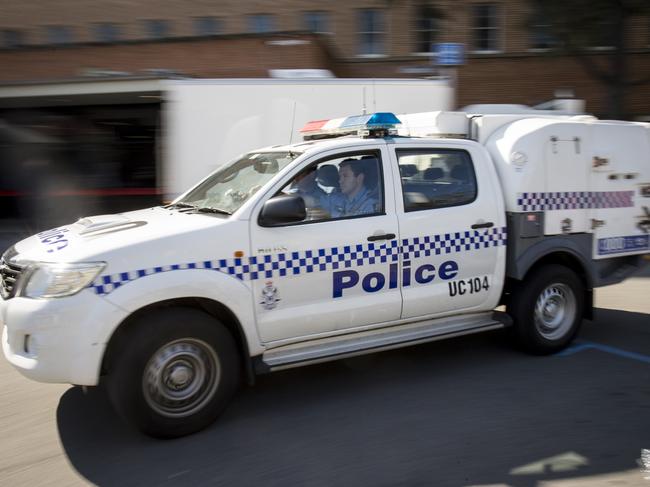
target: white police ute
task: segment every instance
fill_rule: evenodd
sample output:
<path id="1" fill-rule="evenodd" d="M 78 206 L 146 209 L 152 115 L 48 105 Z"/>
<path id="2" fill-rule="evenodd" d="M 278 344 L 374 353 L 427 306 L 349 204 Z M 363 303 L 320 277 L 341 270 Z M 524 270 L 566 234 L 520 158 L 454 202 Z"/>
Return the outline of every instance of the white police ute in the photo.
<path id="1" fill-rule="evenodd" d="M 593 288 L 620 281 L 642 266 L 650 251 L 650 125 L 541 114 L 470 115 L 456 111 L 397 115 L 384 113 L 310 122 L 303 130 L 304 142 L 252 151 L 221 167 L 169 205 L 114 215 L 93 216 L 33 236 L 12 246 L 2 255 L 0 315 L 4 356 L 23 375 L 38 381 L 93 386 L 104 380 L 116 410 L 128 421 L 150 436 L 175 437 L 198 431 L 214 421 L 244 379 L 253 382 L 255 374 L 509 326 L 521 345 L 532 353 L 549 354 L 568 346 L 583 319 L 591 317 Z"/>

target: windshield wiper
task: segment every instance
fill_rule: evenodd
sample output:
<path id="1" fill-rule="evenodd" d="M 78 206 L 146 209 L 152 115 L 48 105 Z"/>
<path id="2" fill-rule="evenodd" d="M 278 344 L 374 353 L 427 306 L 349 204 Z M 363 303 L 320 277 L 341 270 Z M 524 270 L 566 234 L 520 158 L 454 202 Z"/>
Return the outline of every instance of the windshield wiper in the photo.
<path id="1" fill-rule="evenodd" d="M 167 209 L 176 208 L 193 208 L 193 209 L 197 208 L 196 205 L 189 204 L 187 203 L 180 202 L 178 203 L 173 203 L 163 207 Z"/>
<path id="2" fill-rule="evenodd" d="M 206 213 L 211 213 L 227 215 L 229 216 L 233 213 L 226 210 L 210 207 L 199 207 L 195 209 L 197 212 Z"/>

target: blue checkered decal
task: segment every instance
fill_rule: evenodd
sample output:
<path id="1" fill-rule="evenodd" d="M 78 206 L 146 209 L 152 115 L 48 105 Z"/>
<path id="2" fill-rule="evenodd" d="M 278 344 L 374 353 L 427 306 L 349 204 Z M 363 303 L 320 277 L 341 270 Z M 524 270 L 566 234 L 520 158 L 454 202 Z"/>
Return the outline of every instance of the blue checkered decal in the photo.
<path id="1" fill-rule="evenodd" d="M 519 193 L 517 199 L 517 204 L 520 211 L 538 211 L 572 209 L 588 209 L 617 208 L 634 207 L 633 199 L 634 191 L 612 191 L 610 192 L 553 192 Z"/>
<path id="2" fill-rule="evenodd" d="M 448 254 L 454 252 L 461 252 L 502 245 L 506 244 L 506 229 L 505 228 L 493 228 L 487 231 L 480 232 L 477 230 L 449 233 L 441 235 L 418 237 L 411 239 L 403 239 L 400 251 L 404 260 L 415 258 L 426 257 L 432 255 Z"/>
<path id="3" fill-rule="evenodd" d="M 242 280 L 251 280 L 266 279 L 348 268 L 397 261 L 400 255 L 405 259 L 418 258 L 424 256 L 437 255 L 462 252 L 503 245 L 506 243 L 506 227 L 481 231 L 477 230 L 403 239 L 400 245 L 397 240 L 384 243 L 369 243 L 330 248 L 254 256 L 246 259 L 239 258 L 214 260 L 192 263 L 170 265 L 100 276 L 90 286 L 97 295 L 106 295 L 129 282 L 150 275 L 165 272 L 192 269 L 204 269 L 218 271 Z"/>

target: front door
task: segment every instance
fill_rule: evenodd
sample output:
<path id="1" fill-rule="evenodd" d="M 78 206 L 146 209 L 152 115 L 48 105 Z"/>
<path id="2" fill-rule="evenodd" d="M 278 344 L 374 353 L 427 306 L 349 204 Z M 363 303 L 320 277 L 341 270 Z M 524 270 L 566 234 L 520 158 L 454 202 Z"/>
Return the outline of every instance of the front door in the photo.
<path id="1" fill-rule="evenodd" d="M 332 151 L 307 161 L 288 178 L 277 193 L 302 195 L 307 207 L 307 218 L 303 222 L 280 226 L 267 227 L 260 225 L 258 215 L 262 205 L 255 210 L 251 223 L 253 288 L 257 321 L 260 334 L 264 343 L 309 338 L 340 333 L 359 327 L 376 325 L 399 319 L 402 301 L 396 278 L 398 254 L 398 230 L 393 190 L 386 190 L 393 184 L 385 146 L 378 145 L 369 148 Z"/>

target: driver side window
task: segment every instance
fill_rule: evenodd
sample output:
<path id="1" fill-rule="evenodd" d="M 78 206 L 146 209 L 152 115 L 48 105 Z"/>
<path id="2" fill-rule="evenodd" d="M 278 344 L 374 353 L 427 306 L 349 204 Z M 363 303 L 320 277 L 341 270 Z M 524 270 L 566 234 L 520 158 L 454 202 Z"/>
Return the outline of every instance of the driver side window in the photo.
<path id="1" fill-rule="evenodd" d="M 318 161 L 299 172 L 278 194 L 297 195 L 302 197 L 307 211 L 306 221 L 312 222 L 372 215 L 384 213 L 384 199 L 380 156 L 379 151 L 366 151 L 339 155 Z"/>

